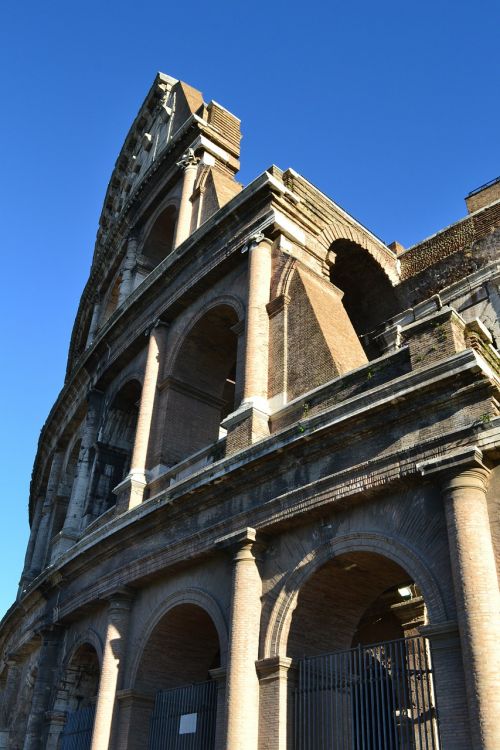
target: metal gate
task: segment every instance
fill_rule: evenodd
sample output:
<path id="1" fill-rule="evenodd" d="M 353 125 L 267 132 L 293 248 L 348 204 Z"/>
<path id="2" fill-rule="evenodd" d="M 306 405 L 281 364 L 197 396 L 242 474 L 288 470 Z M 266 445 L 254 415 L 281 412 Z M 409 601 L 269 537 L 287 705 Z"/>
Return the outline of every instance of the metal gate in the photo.
<path id="1" fill-rule="evenodd" d="M 208 682 L 157 692 L 156 699 L 150 725 L 149 750 L 213 750 L 215 743 L 216 715 L 217 711 L 217 684 L 214 680 Z"/>
<path id="2" fill-rule="evenodd" d="M 303 658 L 299 663 L 298 684 L 294 692 L 294 750 L 439 750 L 438 729 L 428 645 L 424 638 L 416 637 L 363 646 L 343 652 Z"/>
<path id="3" fill-rule="evenodd" d="M 95 705 L 91 705 L 69 713 L 68 712 L 63 730 L 61 734 L 60 746 L 60 750 L 90 750 L 95 712 Z"/>

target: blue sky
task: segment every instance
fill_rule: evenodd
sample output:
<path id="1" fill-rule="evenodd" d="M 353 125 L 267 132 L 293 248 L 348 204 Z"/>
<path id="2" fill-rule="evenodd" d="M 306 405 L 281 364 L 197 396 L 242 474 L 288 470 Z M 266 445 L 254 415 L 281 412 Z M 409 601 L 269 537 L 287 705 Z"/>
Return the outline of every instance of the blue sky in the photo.
<path id="1" fill-rule="evenodd" d="M 28 534 L 27 503 L 30 475 L 39 432 L 63 381 L 67 349 L 78 300 L 88 273 L 101 205 L 114 162 L 127 131 L 158 69 L 191 84 L 241 117 L 243 130 L 241 182 L 247 183 L 272 163 L 296 169 L 382 238 L 408 246 L 465 215 L 465 193 L 500 174 L 498 36 L 500 8 L 497 2 L 365 2 L 231 2 L 191 3 L 61 2 L 23 2 L 2 8 L 0 47 L 2 175 L 0 200 L 3 288 L 0 298 L 3 351 L 1 395 L 1 440 L 0 614 L 13 602 Z"/>

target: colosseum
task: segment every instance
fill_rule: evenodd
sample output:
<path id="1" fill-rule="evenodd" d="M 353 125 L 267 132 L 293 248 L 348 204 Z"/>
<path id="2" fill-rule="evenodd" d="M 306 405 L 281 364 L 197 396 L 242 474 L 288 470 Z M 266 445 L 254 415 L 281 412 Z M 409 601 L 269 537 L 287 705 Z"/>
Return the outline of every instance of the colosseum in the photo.
<path id="1" fill-rule="evenodd" d="M 31 533 L 17 599 L 0 624 L 0 748 L 27 750 L 494 750 L 500 749 L 500 609 L 497 567 L 500 562 L 500 360 L 500 178 L 468 194 L 466 217 L 411 248 L 383 242 L 297 172 L 272 166 L 245 187 L 238 183 L 241 123 L 234 115 L 187 84 L 159 73 L 125 139 L 105 195 L 91 268 L 73 328 L 64 385 L 42 429 L 32 476 L 29 504 Z"/>

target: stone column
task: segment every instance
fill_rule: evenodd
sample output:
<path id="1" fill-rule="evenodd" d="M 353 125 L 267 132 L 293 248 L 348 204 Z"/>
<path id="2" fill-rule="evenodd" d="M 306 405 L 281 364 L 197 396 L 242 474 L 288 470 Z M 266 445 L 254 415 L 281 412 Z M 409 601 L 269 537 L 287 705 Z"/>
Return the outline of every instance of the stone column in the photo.
<path id="1" fill-rule="evenodd" d="M 63 626 L 55 625 L 50 625 L 40 632 L 42 640 L 38 660 L 36 680 L 33 689 L 31 706 L 27 726 L 23 750 L 42 750 L 45 719 L 45 715 L 48 709 L 54 683 L 54 677 L 57 667 L 58 650 L 63 630 Z"/>
<path id="2" fill-rule="evenodd" d="M 146 364 L 133 450 L 129 475 L 116 489 L 116 493 L 119 497 L 119 506 L 134 507 L 142 502 L 147 481 L 146 474 L 146 468 L 153 416 L 157 391 L 158 380 L 161 366 L 165 356 L 166 340 L 168 327 L 164 322 L 157 320 L 151 330 L 149 340 Z"/>
<path id="3" fill-rule="evenodd" d="M 122 269 L 122 277 L 119 291 L 118 302 L 118 306 L 122 305 L 133 290 L 133 273 L 135 268 L 137 256 L 137 248 L 138 242 L 136 236 L 130 236 L 128 239 L 127 248 Z"/>
<path id="4" fill-rule="evenodd" d="M 108 750 L 112 745 L 113 720 L 115 712 L 115 704 L 116 694 L 123 676 L 126 641 L 131 605 L 131 595 L 127 592 L 115 594 L 109 601 L 108 618 L 103 657 L 96 707 L 96 711 L 92 736 L 91 750 Z"/>
<path id="5" fill-rule="evenodd" d="M 37 537 L 42 515 L 43 501 L 43 497 L 39 496 L 36 501 L 34 513 L 29 540 L 25 556 L 23 571 L 19 584 L 18 597 L 22 596 L 27 586 L 31 579 L 30 572 L 31 562 Z"/>
<path id="6" fill-rule="evenodd" d="M 64 456 L 63 451 L 57 451 L 53 455 L 46 493 L 45 499 L 43 503 L 41 519 L 31 562 L 29 575 L 32 579 L 37 576 L 43 568 L 46 559 L 48 547 L 50 540 L 52 511 L 54 499 L 56 495 L 59 483 Z"/>
<path id="7" fill-rule="evenodd" d="M 3 718 L 2 725 L 8 726 L 15 704 L 15 696 L 19 689 L 19 683 L 20 669 L 19 658 L 12 656 L 6 660 L 6 664 L 8 669 L 5 687 L 1 695 L 1 709 L 0 716 Z"/>
<path id="8" fill-rule="evenodd" d="M 217 705 L 216 728 L 215 735 L 214 750 L 224 750 L 226 719 L 226 680 L 227 678 L 226 669 L 220 667 L 218 668 L 210 669 L 209 672 L 211 679 L 215 680 L 217 684 Z"/>
<path id="9" fill-rule="evenodd" d="M 82 429 L 79 456 L 65 520 L 63 528 L 55 545 L 53 557 L 63 553 L 79 538 L 92 464 L 92 450 L 96 441 L 100 422 L 102 401 L 102 393 L 93 388 L 88 395 L 88 403 L 87 414 Z"/>
<path id="10" fill-rule="evenodd" d="M 458 624 L 454 621 L 445 621 L 432 624 L 425 625 L 420 628 L 421 635 L 428 639 L 432 661 L 432 672 L 435 697 L 435 704 L 439 713 L 439 726 L 440 746 L 441 750 L 468 750 L 472 747 L 468 711 L 467 701 L 464 689 L 464 676 L 461 647 L 458 629 Z"/>
<path id="11" fill-rule="evenodd" d="M 100 317 L 101 305 L 100 301 L 97 299 L 94 303 L 93 307 L 92 314 L 86 346 L 88 347 L 91 346 L 96 336 L 97 331 Z"/>
<path id="12" fill-rule="evenodd" d="M 245 325 L 244 369 L 243 378 L 242 401 L 237 410 L 228 416 L 221 425 L 227 429 L 226 452 L 231 454 L 269 435 L 268 384 L 269 332 L 269 315 L 266 307 L 269 302 L 271 277 L 271 254 L 272 242 L 261 233 L 252 237 L 244 249 L 248 254 L 247 307 Z"/>
<path id="13" fill-rule="evenodd" d="M 193 149 L 188 149 L 181 159 L 178 164 L 184 171 L 182 190 L 175 234 L 174 249 L 180 245 L 189 236 L 191 229 L 191 223 L 193 206 L 191 201 L 197 174 L 199 159 L 195 155 Z"/>
<path id="14" fill-rule="evenodd" d="M 260 709 L 261 741 L 264 747 L 268 747 L 274 750 L 287 750 L 293 736 L 293 689 L 295 685 L 295 675 L 291 658 L 278 656 L 261 660 L 256 664 L 260 680 L 261 704 Z"/>
<path id="15" fill-rule="evenodd" d="M 461 456 L 438 460 L 429 470 L 430 461 L 423 473 L 440 470 L 445 472 L 442 478 L 448 539 L 466 686 L 466 690 L 473 747 L 482 750 L 498 750 L 500 746 L 500 649 L 500 595 L 486 499 L 486 494 L 489 472 L 482 462 L 482 453 L 477 449 L 470 449 Z"/>
<path id="16" fill-rule="evenodd" d="M 243 397 L 243 404 L 250 404 L 267 410 L 268 370 L 269 328 L 269 318 L 266 306 L 269 302 L 271 278 L 271 254 L 272 242 L 262 234 L 257 234 L 252 237 L 247 247 L 248 257 L 247 304 L 245 336 L 246 340 Z"/>
<path id="17" fill-rule="evenodd" d="M 226 696 L 227 719 L 225 747 L 229 750 L 257 750 L 258 742 L 259 708 L 259 684 L 256 668 L 256 662 L 258 658 L 262 585 L 255 554 L 256 530 L 248 528 L 230 540 L 234 551 L 233 566 L 229 645 Z"/>

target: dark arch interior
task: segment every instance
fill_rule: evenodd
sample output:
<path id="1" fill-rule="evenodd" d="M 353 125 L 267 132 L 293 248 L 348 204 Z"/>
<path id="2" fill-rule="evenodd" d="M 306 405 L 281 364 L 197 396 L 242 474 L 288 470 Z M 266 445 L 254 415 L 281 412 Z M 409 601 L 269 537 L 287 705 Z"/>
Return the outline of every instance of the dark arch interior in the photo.
<path id="1" fill-rule="evenodd" d="M 304 656 L 346 650 L 355 645 L 400 638 L 404 635 L 398 607 L 404 600 L 398 590 L 409 587 L 416 597 L 416 590 L 409 575 L 398 565 L 387 558 L 371 552 L 355 552 L 344 554 L 332 559 L 311 575 L 300 591 L 296 608 L 293 614 L 288 640 L 287 655 L 296 658 Z"/>
<path id="2" fill-rule="evenodd" d="M 151 269 L 158 265 L 173 249 L 174 235 L 176 220 L 176 207 L 170 206 L 161 213 L 156 220 L 143 246 L 142 253 L 144 259 Z"/>
<path id="3" fill-rule="evenodd" d="M 172 609 L 162 618 L 153 631 L 144 649 L 136 679 L 136 689 L 142 692 L 152 694 L 158 690 L 172 688 L 209 679 L 209 670 L 220 667 L 220 651 L 218 634 L 211 618 L 201 607 L 193 604 L 181 604 Z"/>
<path id="4" fill-rule="evenodd" d="M 181 346 L 176 358 L 166 395 L 168 419 L 165 424 L 163 450 L 163 462 L 172 465 L 219 439 L 221 421 L 235 408 L 237 345 L 237 337 L 232 328 L 237 323 L 237 315 L 231 307 L 222 305 L 211 310 L 190 330 Z"/>
<path id="5" fill-rule="evenodd" d="M 368 356 L 378 356 L 379 352 L 373 350 L 373 346 L 363 337 L 397 312 L 398 306 L 396 294 L 387 276 L 370 254 L 356 243 L 342 239 L 334 242 L 330 249 L 336 256 L 330 274 L 330 281 L 344 292 L 343 303 L 357 334 L 365 347 Z"/>
<path id="6" fill-rule="evenodd" d="M 220 667 L 220 646 L 217 632 L 212 620 L 205 610 L 196 605 L 185 603 L 177 606 L 164 615 L 153 631 L 144 649 L 135 681 L 134 690 L 136 694 L 144 698 L 133 704 L 129 746 L 136 748 L 146 748 L 148 731 L 153 709 L 153 698 L 158 691 L 202 683 L 210 680 L 210 670 Z"/>
<path id="7" fill-rule="evenodd" d="M 64 704 L 65 711 L 73 711 L 84 708 L 94 702 L 98 691 L 100 668 L 97 653 L 92 645 L 85 643 L 79 647 L 73 655 L 64 672 L 56 700 L 58 704 Z"/>
<path id="8" fill-rule="evenodd" d="M 122 387 L 104 414 L 103 422 L 99 431 L 90 481 L 86 512 L 86 524 L 90 522 L 115 504 L 116 499 L 113 490 L 125 477 L 129 471 L 135 436 L 141 390 L 141 384 L 136 380 L 131 380 Z"/>
<path id="9" fill-rule="evenodd" d="M 52 535 L 54 536 L 60 532 L 64 524 L 70 495 L 76 474 L 76 469 L 80 451 L 81 439 L 75 440 L 75 442 L 67 459 L 58 489 L 58 493 L 54 501 L 54 519 L 52 529 Z"/>

